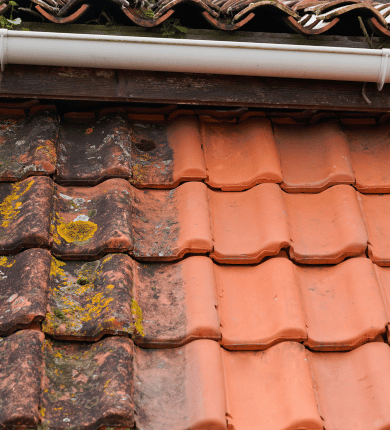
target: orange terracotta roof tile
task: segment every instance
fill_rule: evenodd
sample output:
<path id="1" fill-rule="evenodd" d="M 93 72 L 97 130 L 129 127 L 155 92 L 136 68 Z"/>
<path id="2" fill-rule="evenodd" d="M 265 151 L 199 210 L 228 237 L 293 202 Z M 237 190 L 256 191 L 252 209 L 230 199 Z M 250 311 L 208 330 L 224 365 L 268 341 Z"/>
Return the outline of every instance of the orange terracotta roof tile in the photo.
<path id="1" fill-rule="evenodd" d="M 356 189 L 363 193 L 385 193 L 390 192 L 390 155 L 388 138 L 389 132 L 389 124 L 379 126 L 363 126 L 343 127 L 349 139 L 350 157 L 356 180 Z"/>
<path id="2" fill-rule="evenodd" d="M 266 430 L 303 429 L 322 430 L 323 426 L 318 409 L 314 388 L 305 348 L 301 345 L 293 342 L 284 342 L 263 352 L 233 352 L 223 351 L 223 360 L 225 369 L 228 404 L 228 421 L 230 428 L 240 430 L 256 430 L 260 428 Z"/>
<path id="3" fill-rule="evenodd" d="M 97 115 L 71 115 L 63 122 L 45 109 L 16 122 L 17 127 L 7 130 L 3 163 L 11 166 L 18 136 L 29 136 L 27 151 L 34 154 L 0 177 L 0 336 L 0 387 L 0 427 L 96 430 L 111 427 L 163 430 L 209 429 L 218 430 L 340 430 L 386 430 L 390 424 L 390 416 L 387 410 L 390 314 L 390 257 L 387 221 L 390 212 L 387 171 L 387 125 L 341 124 L 334 120 L 308 125 L 298 124 L 306 114 L 296 115 L 294 124 L 272 124 L 266 117 L 250 117 L 240 122 L 229 112 L 200 112 L 168 122 L 150 122 L 146 111 L 144 121 L 129 119 L 128 111 L 110 110 Z M 42 170 L 28 169 L 40 141 L 50 141 L 52 166 Z M 326 7 L 311 11 L 326 14 Z"/>
<path id="4" fill-rule="evenodd" d="M 227 263 L 257 262 L 267 256 L 278 254 L 281 249 L 290 245 L 290 235 L 285 204 L 282 192 L 277 184 L 262 184 L 244 192 L 209 192 L 214 242 L 214 249 L 211 255 L 217 261 Z"/>
<path id="5" fill-rule="evenodd" d="M 390 265 L 390 227 L 388 221 L 388 216 L 390 208 L 390 195 L 385 194 L 379 195 L 360 194 L 359 196 L 368 232 L 368 255 L 374 262 L 380 265 Z"/>
<path id="6" fill-rule="evenodd" d="M 250 188 L 259 183 L 270 182 L 279 183 L 283 180 L 276 146 L 270 121 L 264 118 L 257 119 L 253 118 L 239 124 L 202 124 L 203 143 L 208 173 L 208 177 L 206 181 L 210 186 L 224 190 L 240 190 Z"/>
<path id="7" fill-rule="evenodd" d="M 205 162 L 201 144 L 201 139 L 198 120 L 194 117 L 185 116 L 178 118 L 170 124 L 135 124 L 131 127 L 132 153 L 132 176 L 130 180 L 132 184 L 137 187 L 170 188 L 176 187 L 180 182 L 205 179 L 207 175 Z"/>
<path id="8" fill-rule="evenodd" d="M 356 192 L 352 187 L 345 185 L 337 185 L 319 194 L 284 194 L 290 227 L 291 237 L 290 255 L 293 260 L 304 263 L 305 262 L 312 264 L 337 263 L 349 256 L 358 255 L 364 252 L 367 246 L 367 234 Z"/>
<path id="9" fill-rule="evenodd" d="M 54 200 L 54 212 L 52 224 L 53 244 L 53 253 L 57 256 L 68 259 L 85 259 L 96 258 L 108 252 L 116 252 L 127 251 L 132 248 L 130 211 L 131 194 L 131 185 L 123 179 L 111 179 L 92 188 L 56 186 Z"/>
<path id="10" fill-rule="evenodd" d="M 0 254 L 6 254 L 15 253 L 23 248 L 40 247 L 49 247 L 51 240 L 49 233 L 52 189 L 53 185 L 51 180 L 46 177 L 27 178 L 23 181 L 14 183 L 0 183 Z"/>
<path id="11" fill-rule="evenodd" d="M 13 256 L 8 257 L 4 256 L 0 257 L 0 336 L 8 335 L 16 330 L 28 327 L 31 323 L 42 321 L 45 317 L 46 313 L 47 295 L 48 291 L 47 284 L 51 259 L 50 254 L 47 250 L 39 249 L 30 249 Z"/>
<path id="12" fill-rule="evenodd" d="M 134 190 L 134 196 L 132 206 L 132 217 L 134 248 L 131 254 L 139 258 L 157 260 L 172 260 L 180 258 L 188 252 L 197 253 L 205 253 L 211 251 L 213 246 L 207 195 L 207 188 L 205 184 L 196 182 L 187 182 L 170 191 L 162 190 Z"/>
<path id="13" fill-rule="evenodd" d="M 58 146 L 58 158 L 57 171 L 55 179 L 58 183 L 66 185 L 94 185 L 107 178 L 127 178 L 131 177 L 130 160 L 129 129 L 125 115 L 111 114 L 99 120 L 94 119 L 80 122 L 78 113 L 73 121 L 67 120 L 62 126 Z"/>
<path id="14" fill-rule="evenodd" d="M 388 345 L 378 342 L 373 342 L 362 346 L 355 350 L 344 354 L 332 353 L 308 353 L 309 360 L 314 379 L 316 383 L 316 392 L 324 428 L 331 430 L 341 429 L 356 429 L 360 430 L 377 428 L 383 430 L 390 425 L 390 417 L 387 406 L 387 400 L 390 394 L 390 376 L 387 365 L 390 359 L 390 350 Z"/>
<path id="15" fill-rule="evenodd" d="M 201 256 L 193 256 L 174 264 L 161 263 L 135 264 L 134 296 L 139 306 L 142 310 L 144 336 L 136 336 L 135 343 L 143 347 L 172 347 L 184 344 L 196 339 L 204 338 L 216 340 L 220 340 L 221 336 L 219 316 L 216 309 L 218 305 L 217 292 L 213 263 L 211 259 Z"/>
<path id="16" fill-rule="evenodd" d="M 59 130 L 59 122 L 57 117 L 51 112 L 44 111 L 28 117 L 21 119 L 15 116 L 8 118 L 3 117 L 0 121 L 0 181 L 15 181 L 23 179 L 31 175 L 50 175 L 55 172 L 57 156 L 56 153 L 56 147 Z"/>
<path id="17" fill-rule="evenodd" d="M 337 122 L 330 121 L 309 126 L 297 125 L 275 125 L 275 138 L 279 147 L 283 177 L 282 189 L 289 192 L 318 192 L 336 184 L 353 184 L 355 180 L 350 160 L 346 138 Z"/>
<path id="18" fill-rule="evenodd" d="M 136 331 L 135 326 L 140 323 L 133 319 L 132 312 L 138 305 L 133 301 L 132 290 L 133 273 L 132 268 L 132 260 L 126 254 L 111 254 L 102 259 L 90 262 L 78 261 L 71 261 L 63 262 L 53 257 L 51 264 L 47 313 L 41 329 L 55 338 L 75 340 L 98 340 L 104 335 L 112 334 L 133 335 Z"/>
<path id="19" fill-rule="evenodd" d="M 6 338 L 0 338 L 0 425 L 10 428 L 16 426 L 36 428 L 40 421 L 40 415 L 38 410 L 40 390 L 42 377 L 42 355 L 41 348 L 44 336 L 41 332 L 30 330 L 20 331 Z"/>
<path id="20" fill-rule="evenodd" d="M 160 349 L 136 349 L 135 356 L 135 378 L 134 382 L 137 426 L 140 430 L 180 430 L 192 428 L 200 429 L 226 430 L 226 408 L 225 385 L 222 363 L 222 354 L 218 344 L 210 340 L 197 340 L 183 347 L 168 350 Z"/>
<path id="21" fill-rule="evenodd" d="M 114 426 L 130 427 L 134 426 L 133 367 L 133 345 L 130 340 L 119 337 L 111 337 L 94 344 L 72 343 L 57 343 L 46 339 L 43 345 L 44 365 L 44 372 L 40 402 L 40 413 L 42 417 L 42 426 L 60 430 L 64 430 L 70 427 L 86 430 Z"/>

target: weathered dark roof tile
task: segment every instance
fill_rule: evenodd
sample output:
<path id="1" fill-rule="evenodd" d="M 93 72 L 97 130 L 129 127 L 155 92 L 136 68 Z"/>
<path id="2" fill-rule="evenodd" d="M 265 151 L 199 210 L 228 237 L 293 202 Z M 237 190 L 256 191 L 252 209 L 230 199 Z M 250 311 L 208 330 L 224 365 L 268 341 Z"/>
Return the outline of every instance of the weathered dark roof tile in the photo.
<path id="1" fill-rule="evenodd" d="M 71 261 L 63 262 L 53 257 L 51 264 L 50 283 L 50 291 L 48 309 L 42 328 L 44 332 L 61 339 L 78 340 L 99 340 L 103 335 L 112 334 L 118 334 L 131 335 L 135 333 L 135 325 L 143 333 L 136 320 L 137 302 L 132 298 L 133 275 L 133 263 L 129 256 L 122 254 L 111 254 L 99 260 L 89 262 L 77 261 Z M 133 310 L 135 315 L 133 324 Z"/>
<path id="2" fill-rule="evenodd" d="M 41 247 L 49 247 L 51 243 L 50 232 L 50 215 L 52 202 L 53 182 L 47 177 L 32 177 L 20 182 L 12 183 L 0 183 L 0 254 L 6 254 L 15 253 L 24 248 Z"/>
<path id="3" fill-rule="evenodd" d="M 76 428 L 82 430 L 95 430 L 102 426 L 125 427 L 130 427 L 134 426 L 133 369 L 133 343 L 128 339 L 121 337 L 110 337 L 99 342 L 90 344 L 56 342 L 46 339 L 43 348 L 45 364 L 40 407 L 43 428 L 49 428 L 55 430 L 63 430 L 71 428 Z"/>
<path id="4" fill-rule="evenodd" d="M 56 143 L 59 131 L 59 122 L 57 116 L 52 112 L 45 111 L 31 115 L 26 118 L 20 119 L 14 116 L 10 118 L 2 118 L 0 121 L 0 181 L 11 181 L 20 180 L 32 175 L 49 175 L 54 173 L 57 158 L 56 151 Z"/>
<path id="5" fill-rule="evenodd" d="M 8 335 L 18 329 L 25 328 L 33 322 L 41 321 L 45 318 L 47 301 L 48 290 L 49 270 L 51 258 L 49 251 L 41 249 L 30 249 L 13 256 L 4 256 L 0 257 L 0 335 Z"/>
<path id="6" fill-rule="evenodd" d="M 124 252 L 132 249 L 130 209 L 131 199 L 131 185 L 123 179 L 110 179 L 94 187 L 62 187 L 56 184 L 52 230 L 53 238 L 53 254 L 65 259 L 86 259 L 97 258 L 108 252 Z"/>
<path id="7" fill-rule="evenodd" d="M 43 363 L 43 359 L 41 347 L 44 337 L 43 333 L 33 330 L 26 330 L 17 332 L 6 338 L 0 338 L 0 426 L 8 428 L 30 428 L 36 428 L 40 421 L 40 416 L 38 411 L 39 399 L 42 377 Z"/>

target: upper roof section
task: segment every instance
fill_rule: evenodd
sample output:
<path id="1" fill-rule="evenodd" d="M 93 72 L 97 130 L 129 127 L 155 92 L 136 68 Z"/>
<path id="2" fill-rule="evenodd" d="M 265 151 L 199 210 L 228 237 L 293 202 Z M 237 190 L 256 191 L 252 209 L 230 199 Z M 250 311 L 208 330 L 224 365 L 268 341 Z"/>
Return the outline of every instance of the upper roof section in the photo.
<path id="1" fill-rule="evenodd" d="M 221 30 L 233 30 L 270 31 L 276 33 L 290 31 L 306 35 L 315 35 L 325 33 L 350 35 L 363 34 L 373 31 L 378 35 L 386 37 L 390 36 L 388 25 L 390 21 L 390 4 L 373 1 L 354 0 L 216 0 L 102 0 L 93 2 L 88 0 L 34 0 L 30 1 L 20 0 L 17 12 L 24 21 L 42 19 L 61 24 L 82 23 L 114 25 L 113 24 L 135 25 L 143 27 L 162 27 L 165 37 L 180 37 L 187 32 L 186 26 L 194 28 L 207 28 L 214 27 Z M 0 6 L 0 13 L 16 18 L 16 6 L 11 7 L 7 1 Z"/>

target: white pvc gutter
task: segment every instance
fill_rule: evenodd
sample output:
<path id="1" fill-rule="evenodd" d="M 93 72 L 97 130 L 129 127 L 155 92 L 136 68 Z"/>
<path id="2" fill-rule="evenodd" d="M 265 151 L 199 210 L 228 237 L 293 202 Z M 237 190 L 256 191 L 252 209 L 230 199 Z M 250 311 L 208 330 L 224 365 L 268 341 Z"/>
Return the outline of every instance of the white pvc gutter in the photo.
<path id="1" fill-rule="evenodd" d="M 2 71 L 7 63 L 18 64 L 124 69 L 137 70 L 222 74 L 310 79 L 376 82 L 380 91 L 386 82 L 390 82 L 390 72 L 389 61 L 390 49 L 368 49 L 321 47 L 275 44 L 212 41 L 138 37 L 73 34 L 8 30 L 0 28 L 0 61 Z"/>

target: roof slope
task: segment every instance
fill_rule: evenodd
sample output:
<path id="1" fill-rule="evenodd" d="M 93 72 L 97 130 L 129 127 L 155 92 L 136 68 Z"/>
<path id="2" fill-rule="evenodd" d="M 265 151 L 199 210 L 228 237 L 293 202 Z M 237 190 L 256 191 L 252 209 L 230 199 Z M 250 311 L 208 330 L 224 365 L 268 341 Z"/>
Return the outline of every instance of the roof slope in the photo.
<path id="1" fill-rule="evenodd" d="M 86 22 L 99 22 L 103 14 L 108 23 L 120 22 L 147 27 L 156 27 L 169 19 L 170 26 L 180 25 L 171 19 L 177 15 L 177 10 L 185 10 L 185 15 L 194 17 L 193 12 L 203 18 L 204 23 L 222 30 L 236 30 L 249 24 L 258 31 L 269 31 L 264 16 L 271 17 L 275 31 L 279 32 L 288 29 L 300 34 L 313 35 L 328 32 L 340 22 L 346 25 L 351 19 L 355 21 L 357 28 L 364 23 L 378 34 L 386 37 L 390 35 L 388 28 L 390 9 L 388 4 L 380 2 L 360 0 L 264 0 L 257 1 L 239 0 L 145 0 L 141 2 L 124 0 L 108 0 L 92 3 L 87 1 L 73 0 L 32 0 L 35 4 L 35 11 L 27 7 L 20 7 L 20 13 L 28 18 L 40 16 L 52 22 L 63 24 L 67 24 L 79 21 L 84 16 L 95 16 L 95 19 L 90 19 Z M 181 28 L 164 29 L 167 34 L 171 32 L 180 34 Z M 3 3 L 2 12 L 7 12 L 7 4 Z M 108 6 L 112 10 L 111 14 L 106 11 Z"/>
<path id="2" fill-rule="evenodd" d="M 10 115 L 0 121 L 0 425 L 6 427 L 58 429 L 136 428 L 140 430 L 175 430 L 198 429 L 227 430 L 338 430 L 386 430 L 390 425 L 388 402 L 390 394 L 390 350 L 387 337 L 390 321 L 390 232 L 387 220 L 390 212 L 390 165 L 389 124 L 358 125 L 332 118 L 315 124 L 292 124 L 249 115 L 239 123 L 188 114 L 166 121 L 148 116 L 136 119 L 122 110 L 101 112 L 100 116 L 75 114 L 59 118 L 53 110 L 35 106 L 27 117 Z"/>

